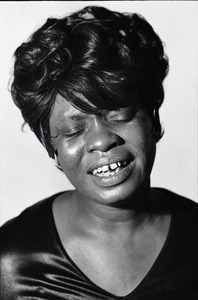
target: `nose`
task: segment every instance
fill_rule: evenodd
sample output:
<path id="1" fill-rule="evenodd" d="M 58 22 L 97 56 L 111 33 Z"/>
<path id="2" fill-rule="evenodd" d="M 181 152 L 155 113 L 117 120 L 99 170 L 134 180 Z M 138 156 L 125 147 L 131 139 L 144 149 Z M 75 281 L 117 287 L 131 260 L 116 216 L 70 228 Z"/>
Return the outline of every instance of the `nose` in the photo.
<path id="1" fill-rule="evenodd" d="M 95 152 L 97 151 L 102 152 L 106 152 L 117 146 L 118 146 L 124 143 L 124 140 L 117 134 L 111 130 L 112 129 L 108 127 L 108 124 L 98 124 L 98 121 L 92 128 L 90 133 L 88 137 L 87 136 L 86 148 L 87 152 Z"/>

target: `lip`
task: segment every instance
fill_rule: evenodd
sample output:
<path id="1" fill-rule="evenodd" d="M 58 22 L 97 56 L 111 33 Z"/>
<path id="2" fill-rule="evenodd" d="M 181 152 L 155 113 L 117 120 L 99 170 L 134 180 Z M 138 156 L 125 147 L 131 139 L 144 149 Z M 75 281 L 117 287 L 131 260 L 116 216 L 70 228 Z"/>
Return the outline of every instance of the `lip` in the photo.
<path id="1" fill-rule="evenodd" d="M 90 165 L 90 166 L 88 170 L 88 174 L 96 184 L 100 186 L 109 187 L 117 185 L 121 183 L 127 179 L 130 175 L 132 171 L 134 164 L 134 158 L 130 157 L 126 157 L 121 156 L 117 157 L 111 157 L 99 159 L 98 161 Z M 118 172 L 113 175 L 106 177 L 101 177 L 92 175 L 91 172 L 99 167 L 101 167 L 105 165 L 108 165 L 112 163 L 118 162 L 119 161 L 126 161 L 130 163 L 125 167 L 120 168 Z"/>

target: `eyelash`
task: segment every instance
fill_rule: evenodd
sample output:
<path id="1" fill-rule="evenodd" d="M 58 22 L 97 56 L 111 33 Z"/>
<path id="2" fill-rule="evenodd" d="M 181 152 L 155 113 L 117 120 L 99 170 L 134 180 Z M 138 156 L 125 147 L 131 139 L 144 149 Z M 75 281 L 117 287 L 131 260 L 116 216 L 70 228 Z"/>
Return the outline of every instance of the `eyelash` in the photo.
<path id="1" fill-rule="evenodd" d="M 62 132 L 62 135 L 67 138 L 74 138 L 78 136 L 82 133 L 84 132 L 85 128 L 82 128 L 72 133 L 70 133 Z"/>
<path id="2" fill-rule="evenodd" d="M 110 124 L 111 123 L 124 124 L 129 122 L 132 120 L 130 119 L 121 119 L 119 120 L 109 120 Z"/>
<path id="3" fill-rule="evenodd" d="M 127 113 L 126 116 L 122 117 L 124 118 L 119 119 L 115 120 L 117 119 L 112 119 L 112 121 L 110 118 L 109 122 L 111 123 L 124 124 L 129 122 L 133 120 L 133 119 L 136 115 L 136 112 L 129 112 L 131 113 Z M 118 115 L 117 116 L 118 117 L 122 114 Z M 114 116 L 114 118 L 116 118 L 116 116 Z"/>
<path id="4" fill-rule="evenodd" d="M 61 131 L 55 136 L 51 136 L 51 138 L 55 139 L 59 137 L 61 135 L 64 137 L 69 138 L 73 138 L 78 136 L 83 132 L 85 128 L 81 128 L 83 129 L 80 129 L 76 131 L 73 133 L 67 133 L 63 131 Z"/>
<path id="5" fill-rule="evenodd" d="M 121 113 L 113 116 L 112 119 L 110 117 L 107 121 L 110 123 L 117 124 L 125 124 L 129 122 L 133 121 L 133 119 L 136 115 L 137 111 L 131 111 L 129 112 Z M 74 130 L 74 132 L 69 133 L 69 130 L 67 131 L 60 130 L 59 134 L 56 135 L 51 138 L 56 138 L 60 135 L 61 135 L 66 138 L 71 139 L 79 136 L 86 130 L 86 126 L 82 126 L 84 127 L 78 129 L 78 127 L 76 128 L 71 129 L 71 131 Z M 121 117 L 121 119 L 118 118 Z M 119 119 L 116 119 L 117 118 Z"/>

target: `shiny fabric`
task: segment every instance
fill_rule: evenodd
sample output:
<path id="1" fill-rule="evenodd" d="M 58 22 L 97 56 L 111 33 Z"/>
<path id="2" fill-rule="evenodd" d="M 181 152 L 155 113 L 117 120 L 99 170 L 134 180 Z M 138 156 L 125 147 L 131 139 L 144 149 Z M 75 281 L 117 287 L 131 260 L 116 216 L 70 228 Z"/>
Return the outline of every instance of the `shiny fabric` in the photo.
<path id="1" fill-rule="evenodd" d="M 125 297 L 117 297 L 105 291 L 96 285 L 88 278 L 83 273 L 68 256 L 61 243 L 55 225 L 52 213 L 52 202 L 58 196 L 55 195 L 38 203 L 27 209 L 18 217 L 6 223 L 1 229 L 0 234 L 1 256 L 1 300 L 38 300 L 43 299 L 50 300 L 57 299 L 55 300 L 69 299 L 67 300 L 91 299 L 156 300 L 168 300 L 172 299 L 189 300 L 193 300 L 198 299 L 198 205 L 192 202 L 165 190 L 155 189 L 160 197 L 165 197 L 167 202 L 171 203 L 172 219 L 168 236 L 164 246 L 153 266 L 147 275 L 137 288 Z"/>

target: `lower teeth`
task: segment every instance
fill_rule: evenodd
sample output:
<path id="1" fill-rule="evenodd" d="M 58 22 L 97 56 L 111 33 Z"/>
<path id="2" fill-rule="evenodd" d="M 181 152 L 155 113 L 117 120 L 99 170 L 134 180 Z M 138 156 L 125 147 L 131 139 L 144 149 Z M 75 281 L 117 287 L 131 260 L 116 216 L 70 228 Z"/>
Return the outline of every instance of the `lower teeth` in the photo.
<path id="1" fill-rule="evenodd" d="M 96 176 L 102 177 L 106 177 L 115 175 L 119 170 L 119 168 L 118 168 L 114 171 L 109 171 L 101 173 L 97 173 Z"/>

